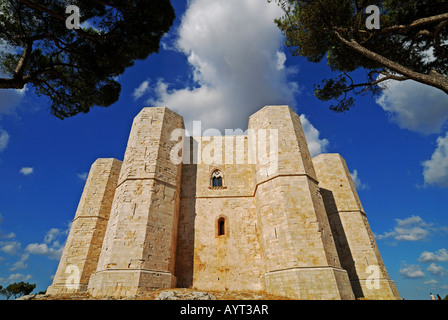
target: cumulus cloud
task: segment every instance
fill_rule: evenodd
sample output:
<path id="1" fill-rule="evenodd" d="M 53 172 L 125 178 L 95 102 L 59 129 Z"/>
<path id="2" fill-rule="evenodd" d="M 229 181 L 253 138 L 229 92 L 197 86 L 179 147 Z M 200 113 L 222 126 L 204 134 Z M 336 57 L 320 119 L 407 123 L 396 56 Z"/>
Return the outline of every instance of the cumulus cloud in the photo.
<path id="1" fill-rule="evenodd" d="M 31 279 L 32 277 L 30 274 L 26 275 L 20 273 L 16 273 L 8 276 L 8 278 L 0 278 L 0 282 L 3 283 L 12 283 L 22 281 L 26 281 Z"/>
<path id="2" fill-rule="evenodd" d="M 409 130 L 426 134 L 439 133 L 446 122 L 448 118 L 448 96 L 440 90 L 411 80 L 400 82 L 391 80 L 385 82 L 385 88 L 376 102 L 387 112 L 391 115 L 392 120 L 396 122 L 400 127 Z"/>
<path id="3" fill-rule="evenodd" d="M 385 82 L 384 89 L 381 95 L 376 101 L 391 117 L 401 128 L 425 134 L 431 134 L 440 133 L 447 126 L 448 114 L 448 96 L 439 89 L 410 80 L 400 82 L 391 80 Z M 423 162 L 423 168 L 424 186 L 433 185 L 444 187 L 448 187 L 448 131 L 445 136 L 440 136 L 437 140 L 438 147 L 434 152 L 431 159 Z M 428 53 L 428 57 L 433 57 L 431 49 Z"/>
<path id="4" fill-rule="evenodd" d="M 447 270 L 443 267 L 439 265 L 434 264 L 436 263 L 431 263 L 427 269 L 427 271 L 431 274 L 436 276 L 441 277 L 445 276 L 447 274 Z"/>
<path id="5" fill-rule="evenodd" d="M 25 249 L 26 252 L 32 254 L 45 256 L 51 259 L 60 259 L 62 252 L 64 248 L 64 244 L 67 236 L 70 230 L 71 222 L 66 229 L 51 228 L 45 235 L 42 243 L 32 243 L 28 245 Z"/>
<path id="6" fill-rule="evenodd" d="M 447 262 L 448 260 L 448 250 L 443 248 L 435 252 L 431 252 L 425 251 L 422 253 L 418 259 L 418 261 L 422 263 L 433 262 Z"/>
<path id="7" fill-rule="evenodd" d="M 2 251 L 5 253 L 12 255 L 16 254 L 16 253 L 20 250 L 21 246 L 20 242 L 13 240 L 15 241 L 4 241 L 0 242 L 0 251 Z"/>
<path id="8" fill-rule="evenodd" d="M 404 262 L 403 262 L 399 271 L 399 274 L 403 277 L 409 279 L 416 279 L 425 277 L 425 275 L 421 269 L 420 266 L 416 265 L 408 265 Z"/>
<path id="9" fill-rule="evenodd" d="M 67 233 L 69 229 L 64 230 L 56 228 L 51 228 L 46 234 L 44 238 L 44 243 L 49 244 L 53 242 L 59 237 L 62 235 L 66 237 L 68 233 Z"/>
<path id="10" fill-rule="evenodd" d="M 437 147 L 432 155 L 431 159 L 423 162 L 422 164 L 424 169 L 423 168 L 424 185 L 435 185 L 441 187 L 448 187 L 448 131 L 445 136 L 437 138 Z"/>
<path id="11" fill-rule="evenodd" d="M 41 255 L 46 256 L 52 259 L 60 259 L 60 258 L 62 254 L 63 246 L 53 247 L 49 247 L 47 244 L 43 243 L 31 243 L 24 249 L 28 252 L 32 254 Z"/>
<path id="12" fill-rule="evenodd" d="M 295 71 L 286 66 L 286 55 L 282 49 L 284 39 L 274 20 L 284 13 L 276 4 L 255 0 L 230 0 L 226 1 L 212 0 L 192 0 L 181 21 L 173 48 L 186 56 L 191 69 L 191 85 L 176 87 L 162 79 L 154 79 L 151 89 L 147 80 L 134 90 L 134 98 L 142 97 L 146 92 L 151 92 L 151 96 L 147 101 L 148 105 L 168 107 L 184 116 L 186 128 L 191 133 L 192 121 L 202 121 L 202 129 L 215 128 L 222 132 L 226 129 L 246 129 L 249 116 L 265 105 L 289 105 L 294 108 L 296 95 L 300 93 L 300 87 L 298 83 L 288 80 L 288 74 Z M 319 138 L 319 132 L 305 119 L 305 130 L 314 155 L 325 149 L 329 141 Z"/>
<path id="13" fill-rule="evenodd" d="M 176 44 L 177 50 L 185 54 L 192 69 L 192 75 L 195 86 L 172 90 L 163 80 L 159 80 L 156 89 L 157 98 L 150 102 L 154 105 L 163 105 L 171 107 L 185 116 L 187 125 L 193 120 L 201 120 L 204 127 L 215 128 L 222 130 L 226 128 L 246 128 L 248 116 L 263 106 L 270 104 L 293 104 L 294 94 L 298 92 L 297 84 L 288 81 L 284 69 L 286 57 L 279 49 L 283 41 L 281 33 L 272 21 L 282 13 L 276 4 L 247 0 L 243 1 L 237 0 L 222 1 L 214 0 L 193 0 L 182 19 Z"/>
<path id="14" fill-rule="evenodd" d="M 30 167 L 22 167 L 19 172 L 25 176 L 26 176 L 30 175 L 34 173 L 34 168 Z"/>
<path id="15" fill-rule="evenodd" d="M 310 122 L 305 115 L 301 114 L 300 117 L 301 122 L 306 138 L 309 150 L 312 157 L 316 156 L 322 153 L 326 152 L 329 145 L 329 140 L 320 138 L 320 133 Z"/>
<path id="16" fill-rule="evenodd" d="M 350 172 L 351 177 L 354 183 L 355 187 L 358 191 L 368 189 L 368 185 L 362 182 L 358 175 L 358 172 L 355 168 L 353 172 Z"/>
<path id="17" fill-rule="evenodd" d="M 447 232 L 447 227 L 425 222 L 421 217 L 417 216 L 412 216 L 405 219 L 395 219 L 396 225 L 394 229 L 390 231 L 376 236 L 377 240 L 386 239 L 393 239 L 399 241 L 410 241 L 427 240 L 429 236 L 437 232 Z"/>
<path id="18" fill-rule="evenodd" d="M 277 64 L 276 69 L 280 71 L 285 69 L 285 63 L 287 59 L 286 54 L 283 52 L 279 52 L 278 50 L 277 55 Z"/>

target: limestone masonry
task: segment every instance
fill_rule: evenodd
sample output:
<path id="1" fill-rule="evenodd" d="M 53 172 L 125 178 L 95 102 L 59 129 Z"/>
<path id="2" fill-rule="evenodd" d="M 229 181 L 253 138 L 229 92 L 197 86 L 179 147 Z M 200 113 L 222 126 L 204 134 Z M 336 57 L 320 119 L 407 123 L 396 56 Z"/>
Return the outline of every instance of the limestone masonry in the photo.
<path id="1" fill-rule="evenodd" d="M 184 128 L 183 118 L 166 107 L 144 108 L 134 119 L 123 162 L 113 159 L 98 159 L 92 165 L 53 283 L 47 290 L 48 294 L 87 292 L 94 296 L 132 296 L 156 288 L 190 287 L 203 290 L 264 291 L 297 299 L 401 299 L 394 283 L 390 280 L 345 161 L 339 154 L 322 154 L 311 158 L 299 117 L 289 106 L 266 106 L 250 117 L 246 135 L 203 137 L 187 137 L 174 134 Z"/>

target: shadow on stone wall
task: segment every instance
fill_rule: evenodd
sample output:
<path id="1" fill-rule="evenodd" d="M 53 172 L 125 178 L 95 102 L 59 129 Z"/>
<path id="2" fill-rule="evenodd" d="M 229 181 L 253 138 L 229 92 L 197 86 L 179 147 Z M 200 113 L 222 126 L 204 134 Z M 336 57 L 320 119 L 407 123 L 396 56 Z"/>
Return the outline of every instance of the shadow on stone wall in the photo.
<path id="1" fill-rule="evenodd" d="M 354 261 L 346 235 L 340 218 L 332 191 L 326 189 L 320 188 L 320 190 L 328 217 L 335 244 L 342 268 L 347 271 L 354 294 L 356 298 L 363 298 L 364 296 L 359 280 Z"/>
<path id="2" fill-rule="evenodd" d="M 182 168 L 182 178 L 180 194 L 181 195 L 180 204 L 178 226 L 178 239 L 177 244 L 175 276 L 177 277 L 177 287 L 182 288 L 188 288 L 192 287 L 193 283 L 194 253 L 195 230 L 196 208 L 196 190 L 197 168 L 197 164 L 184 164 Z M 190 155 L 193 156 L 192 154 L 194 139 L 190 139 Z M 193 163 L 192 159 L 190 159 L 190 163 Z"/>

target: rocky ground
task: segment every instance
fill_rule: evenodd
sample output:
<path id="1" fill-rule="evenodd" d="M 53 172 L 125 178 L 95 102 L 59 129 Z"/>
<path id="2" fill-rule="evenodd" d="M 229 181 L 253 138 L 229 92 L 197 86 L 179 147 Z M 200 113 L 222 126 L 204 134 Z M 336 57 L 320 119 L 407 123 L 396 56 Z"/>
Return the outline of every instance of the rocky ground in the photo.
<path id="1" fill-rule="evenodd" d="M 122 298 L 121 300 L 288 300 L 288 298 L 274 295 L 262 292 L 240 292 L 226 291 L 222 292 L 218 291 L 210 291 L 206 292 L 189 289 L 176 288 L 176 289 L 155 290 L 141 295 Z M 59 295 L 49 295 L 42 294 L 38 295 L 28 295 L 15 300 L 115 300 L 116 298 L 105 297 L 101 298 L 94 298 L 87 294 Z"/>

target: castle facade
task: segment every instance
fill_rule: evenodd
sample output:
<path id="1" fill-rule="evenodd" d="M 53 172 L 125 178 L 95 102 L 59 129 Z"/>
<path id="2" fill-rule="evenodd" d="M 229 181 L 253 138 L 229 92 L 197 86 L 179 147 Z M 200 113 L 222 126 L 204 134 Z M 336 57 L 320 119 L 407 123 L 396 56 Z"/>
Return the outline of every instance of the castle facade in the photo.
<path id="1" fill-rule="evenodd" d="M 247 134 L 208 137 L 202 136 L 189 137 L 185 135 L 183 118 L 168 108 L 162 107 L 144 108 L 134 119 L 123 162 L 115 159 L 98 159 L 91 167 L 53 283 L 47 290 L 48 294 L 87 292 L 94 296 L 132 296 L 157 288 L 191 287 L 200 290 L 264 291 L 297 299 L 401 299 L 394 283 L 390 280 L 345 161 L 339 154 L 322 154 L 311 158 L 299 117 L 289 106 L 266 106 L 250 117 Z"/>

